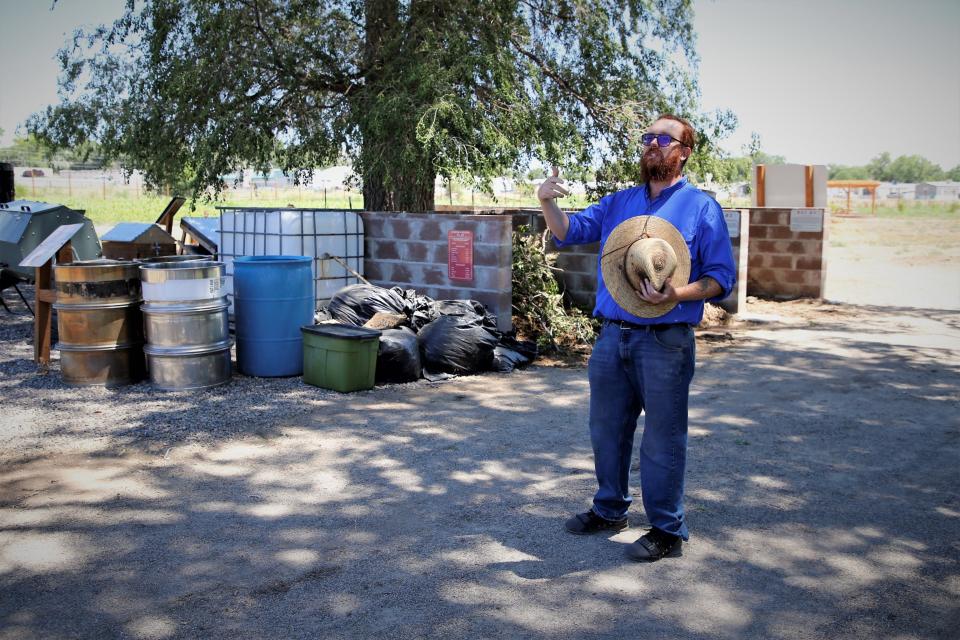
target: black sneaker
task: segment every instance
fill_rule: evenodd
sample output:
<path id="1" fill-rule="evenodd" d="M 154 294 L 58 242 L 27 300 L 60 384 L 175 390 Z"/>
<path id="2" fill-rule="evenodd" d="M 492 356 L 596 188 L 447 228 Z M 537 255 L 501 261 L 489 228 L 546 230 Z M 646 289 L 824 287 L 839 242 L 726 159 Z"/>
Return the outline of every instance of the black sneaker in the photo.
<path id="1" fill-rule="evenodd" d="M 616 520 L 609 520 L 597 515 L 592 509 L 590 511 L 576 515 L 566 521 L 565 527 L 568 532 L 578 535 L 587 535 L 597 533 L 603 531 L 622 531 L 628 527 L 628 522 L 626 517 Z"/>
<path id="2" fill-rule="evenodd" d="M 655 528 L 653 528 L 625 549 L 627 557 L 635 561 L 655 561 L 667 557 L 682 557 L 682 538 Z"/>

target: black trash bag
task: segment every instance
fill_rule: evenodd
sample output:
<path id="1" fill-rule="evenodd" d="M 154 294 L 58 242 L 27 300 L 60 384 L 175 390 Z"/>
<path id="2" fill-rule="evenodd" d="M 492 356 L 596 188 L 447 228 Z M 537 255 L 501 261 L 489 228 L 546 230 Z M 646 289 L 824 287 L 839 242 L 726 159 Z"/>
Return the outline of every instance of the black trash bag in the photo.
<path id="1" fill-rule="evenodd" d="M 510 334 L 502 336 L 499 345 L 500 346 L 516 352 L 524 356 L 531 362 L 535 360 L 539 354 L 539 350 L 536 342 L 530 341 L 522 341 L 517 339 L 511 330 Z"/>
<path id="2" fill-rule="evenodd" d="M 436 301 L 428 296 L 422 295 L 410 298 L 413 303 L 413 311 L 411 317 L 411 324 L 415 331 L 419 331 L 423 327 L 434 320 L 440 317 L 437 307 Z"/>
<path id="3" fill-rule="evenodd" d="M 418 380 L 421 376 L 421 363 L 418 340 L 416 334 L 408 328 L 393 329 L 383 330 L 380 335 L 375 378 L 377 383 L 400 383 Z"/>
<path id="4" fill-rule="evenodd" d="M 336 292 L 328 305 L 327 310 L 332 318 L 342 323 L 360 327 L 378 312 L 386 312 L 410 316 L 410 303 L 401 295 L 396 292 L 400 289 L 387 289 L 371 285 L 358 284 L 345 287 Z"/>
<path id="5" fill-rule="evenodd" d="M 487 311 L 486 307 L 478 301 L 472 300 L 458 299 L 460 300 L 443 300 L 435 302 L 435 308 L 440 316 L 455 315 L 472 315 L 479 316 L 482 320 L 484 326 L 494 332 L 497 332 L 497 319 L 495 315 Z"/>
<path id="6" fill-rule="evenodd" d="M 499 345 L 494 349 L 492 366 L 492 370 L 505 373 L 514 371 L 516 368 L 524 366 L 530 362 L 530 359 L 518 352 Z"/>
<path id="7" fill-rule="evenodd" d="M 418 335 L 422 367 L 430 372 L 438 372 L 456 374 L 468 374 L 489 370 L 493 362 L 493 352 L 501 337 L 497 331 L 492 331 L 485 326 L 483 317 L 475 314 L 442 316 L 424 326 Z"/>

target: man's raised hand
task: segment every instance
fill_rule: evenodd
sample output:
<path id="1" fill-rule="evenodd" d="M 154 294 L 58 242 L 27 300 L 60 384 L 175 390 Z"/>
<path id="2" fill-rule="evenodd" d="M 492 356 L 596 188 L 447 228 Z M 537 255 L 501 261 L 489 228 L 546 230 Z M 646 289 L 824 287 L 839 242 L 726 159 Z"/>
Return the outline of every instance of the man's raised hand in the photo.
<path id="1" fill-rule="evenodd" d="M 561 197 L 569 195 L 570 191 L 563 186 L 563 181 L 559 176 L 559 169 L 556 167 L 552 167 L 551 176 L 547 177 L 537 190 L 537 197 L 542 202 L 556 199 L 557 197 Z"/>

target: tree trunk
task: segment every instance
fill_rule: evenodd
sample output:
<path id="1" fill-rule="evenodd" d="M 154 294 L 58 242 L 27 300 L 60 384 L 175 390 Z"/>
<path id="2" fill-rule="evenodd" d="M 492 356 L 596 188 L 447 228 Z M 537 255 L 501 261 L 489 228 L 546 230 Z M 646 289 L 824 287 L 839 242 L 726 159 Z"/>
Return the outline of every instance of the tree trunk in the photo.
<path id="1" fill-rule="evenodd" d="M 363 184 L 364 209 L 371 211 L 399 211 L 420 212 L 433 210 L 435 173 L 431 158 L 416 139 L 416 117 L 414 113 L 406 114 L 389 113 L 390 126 L 385 129 L 382 124 L 376 128 L 365 124 L 361 118 L 360 131 L 362 142 L 360 167 Z M 353 106 L 367 114 L 376 106 L 364 103 L 368 100 L 377 100 L 379 94 L 395 91 L 396 80 L 386 68 L 396 73 L 398 69 L 391 57 L 397 55 L 397 45 L 406 37 L 400 32 L 398 0 L 365 0 L 365 37 L 364 60 L 366 68 L 364 93 Z"/>
<path id="2" fill-rule="evenodd" d="M 435 176 L 432 164 L 429 158 L 425 158 L 417 169 L 413 169 L 388 179 L 382 172 L 364 171 L 362 176 L 363 186 L 364 209 L 370 211 L 392 211 L 425 212 L 434 210 L 434 202 Z M 365 141 L 363 153 L 371 151 Z"/>

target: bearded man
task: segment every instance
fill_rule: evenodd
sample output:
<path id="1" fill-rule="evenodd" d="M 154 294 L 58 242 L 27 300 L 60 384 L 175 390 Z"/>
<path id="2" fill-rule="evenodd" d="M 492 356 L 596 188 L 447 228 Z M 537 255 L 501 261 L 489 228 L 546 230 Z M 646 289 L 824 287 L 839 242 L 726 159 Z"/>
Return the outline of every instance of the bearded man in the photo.
<path id="1" fill-rule="evenodd" d="M 560 211 L 555 199 L 569 194 L 557 170 L 537 190 L 544 217 L 559 246 L 601 242 L 594 315 L 603 321 L 587 367 L 590 389 L 589 427 L 598 485 L 591 510 L 572 516 L 564 525 L 570 533 L 584 535 L 627 528 L 627 511 L 632 501 L 629 480 L 634 436 L 641 413 L 645 415 L 640 448 L 640 473 L 642 501 L 651 529 L 625 549 L 629 558 L 640 562 L 681 555 L 682 543 L 690 538 L 683 507 L 687 439 L 689 386 L 696 366 L 693 328 L 702 318 L 705 300 L 722 300 L 734 287 L 736 275 L 730 239 L 721 208 L 713 198 L 688 183 L 682 172 L 695 146 L 695 132 L 689 121 L 664 113 L 643 133 L 642 185 L 608 195 L 574 216 Z"/>

